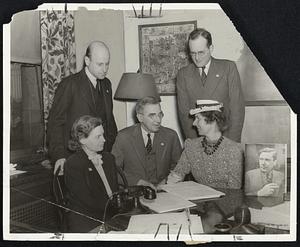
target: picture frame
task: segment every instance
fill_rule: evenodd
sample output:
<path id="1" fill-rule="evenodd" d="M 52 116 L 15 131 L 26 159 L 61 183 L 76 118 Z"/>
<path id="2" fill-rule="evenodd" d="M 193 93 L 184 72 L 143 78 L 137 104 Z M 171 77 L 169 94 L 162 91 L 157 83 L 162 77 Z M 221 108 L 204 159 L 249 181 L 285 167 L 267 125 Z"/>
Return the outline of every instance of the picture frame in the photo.
<path id="1" fill-rule="evenodd" d="M 278 197 L 282 198 L 283 194 L 287 192 L 287 144 L 271 143 L 259 143 L 257 144 L 245 144 L 245 194 L 252 196 L 257 196 L 261 198 L 274 197 Z"/>
<path id="2" fill-rule="evenodd" d="M 139 47 L 140 69 L 141 73 L 149 73 L 153 75 L 158 92 L 161 95 L 176 95 L 176 89 L 175 82 L 178 70 L 188 64 L 189 62 L 188 54 L 186 52 L 186 44 L 189 33 L 197 27 L 197 20 L 192 21 L 174 22 L 167 23 L 142 25 L 138 25 L 139 41 Z"/>

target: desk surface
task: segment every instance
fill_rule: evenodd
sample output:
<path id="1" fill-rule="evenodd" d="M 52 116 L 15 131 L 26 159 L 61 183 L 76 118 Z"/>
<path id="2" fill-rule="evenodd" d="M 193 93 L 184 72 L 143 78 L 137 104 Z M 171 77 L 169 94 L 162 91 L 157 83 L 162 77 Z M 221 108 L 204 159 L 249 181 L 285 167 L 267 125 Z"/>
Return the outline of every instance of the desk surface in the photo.
<path id="1" fill-rule="evenodd" d="M 204 233 L 207 234 L 215 233 L 215 225 L 221 222 L 225 221 L 233 215 L 235 210 L 240 206 L 245 205 L 251 208 L 257 209 L 261 209 L 264 207 L 271 207 L 283 203 L 283 199 L 274 197 L 262 198 L 245 196 L 242 190 L 225 189 L 217 189 L 225 193 L 224 197 L 211 200 L 204 200 L 194 201 L 197 205 L 197 207 L 191 209 L 191 213 L 200 215 L 201 216 Z M 112 230 L 126 230 L 131 216 L 125 215 L 121 215 L 111 219 L 108 223 L 107 229 Z M 272 234 L 286 234 L 290 231 L 271 228 L 269 227 L 259 226 L 259 228 L 263 229 L 265 233 Z M 98 232 L 100 228 L 96 228 L 91 232 Z M 226 221 L 233 225 L 234 225 L 234 221 Z"/>

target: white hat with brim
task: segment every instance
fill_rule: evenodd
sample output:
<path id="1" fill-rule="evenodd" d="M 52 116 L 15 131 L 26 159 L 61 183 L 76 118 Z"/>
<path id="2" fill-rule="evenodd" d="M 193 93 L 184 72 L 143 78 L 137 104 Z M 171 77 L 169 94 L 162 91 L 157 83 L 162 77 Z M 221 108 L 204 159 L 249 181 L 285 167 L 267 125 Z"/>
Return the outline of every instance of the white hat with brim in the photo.
<path id="1" fill-rule="evenodd" d="M 196 105 L 198 106 L 194 109 L 191 109 L 190 111 L 190 115 L 194 115 L 198 113 L 210 111 L 217 111 L 221 112 L 221 108 L 223 107 L 223 104 L 217 101 L 211 100 L 197 100 Z"/>

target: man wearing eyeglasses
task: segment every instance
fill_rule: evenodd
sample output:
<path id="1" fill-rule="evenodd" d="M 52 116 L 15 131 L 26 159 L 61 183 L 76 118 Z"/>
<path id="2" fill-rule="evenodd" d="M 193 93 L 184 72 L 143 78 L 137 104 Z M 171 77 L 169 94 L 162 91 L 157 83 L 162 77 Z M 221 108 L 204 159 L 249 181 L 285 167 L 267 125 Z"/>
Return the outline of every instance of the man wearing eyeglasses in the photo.
<path id="1" fill-rule="evenodd" d="M 228 128 L 223 134 L 232 140 L 239 142 L 241 141 L 241 134 L 244 122 L 245 108 L 243 93 L 241 87 L 240 77 L 236 65 L 233 61 L 218 59 L 212 57 L 213 47 L 211 34 L 206 30 L 202 28 L 198 28 L 191 32 L 188 39 L 188 50 L 192 63 L 183 68 L 178 72 L 176 84 L 177 88 L 177 100 L 179 117 L 182 129 L 186 138 L 193 138 L 197 137 L 197 131 L 192 127 L 193 120 L 189 115 L 189 109 L 194 108 L 196 101 L 200 99 L 211 100 L 215 100 L 223 103 L 225 114 L 228 120 Z"/>
<path id="2" fill-rule="evenodd" d="M 175 166 L 181 154 L 182 150 L 178 135 L 174 130 L 161 126 L 162 119 L 164 115 L 158 100 L 152 97 L 145 97 L 137 102 L 135 110 L 139 123 L 121 130 L 119 131 L 112 149 L 112 153 L 115 157 L 117 166 L 121 167 L 127 179 L 129 185 L 142 185 L 154 188 L 159 184 L 164 182 L 169 173 Z"/>

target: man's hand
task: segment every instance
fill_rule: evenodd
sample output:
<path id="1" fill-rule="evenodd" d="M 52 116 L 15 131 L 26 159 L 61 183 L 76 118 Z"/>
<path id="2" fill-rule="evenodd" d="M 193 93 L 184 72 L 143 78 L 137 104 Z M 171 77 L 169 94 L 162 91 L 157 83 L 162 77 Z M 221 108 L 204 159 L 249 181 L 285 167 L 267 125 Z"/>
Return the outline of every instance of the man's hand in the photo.
<path id="1" fill-rule="evenodd" d="M 137 184 L 137 185 L 148 186 L 150 187 L 156 191 L 156 187 L 151 183 L 142 179 L 140 179 Z"/>
<path id="2" fill-rule="evenodd" d="M 260 196 L 270 196 L 280 187 L 275 183 L 268 183 L 270 184 L 266 184 L 262 189 L 257 192 L 257 195 Z"/>
<path id="3" fill-rule="evenodd" d="M 58 159 L 55 164 L 54 171 L 54 175 L 60 166 L 60 171 L 58 175 L 60 176 L 64 175 L 64 164 L 66 160 L 65 158 L 60 158 L 62 159 Z"/>

